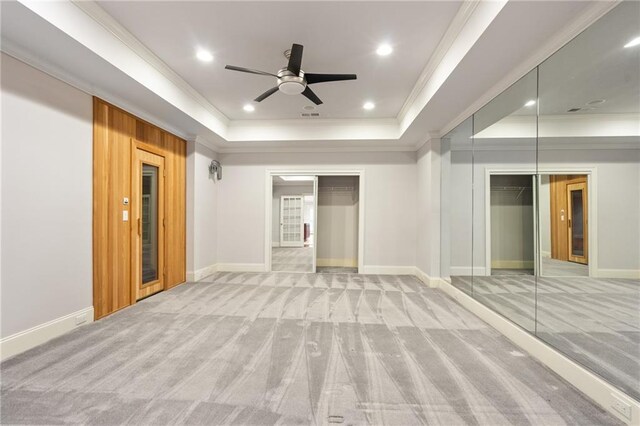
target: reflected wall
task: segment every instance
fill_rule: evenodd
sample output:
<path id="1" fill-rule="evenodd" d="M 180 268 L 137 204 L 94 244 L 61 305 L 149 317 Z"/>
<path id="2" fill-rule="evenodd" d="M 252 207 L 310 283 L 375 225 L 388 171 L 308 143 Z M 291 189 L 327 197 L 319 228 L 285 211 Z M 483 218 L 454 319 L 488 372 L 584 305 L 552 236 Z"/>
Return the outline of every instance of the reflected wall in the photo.
<path id="1" fill-rule="evenodd" d="M 630 43 L 640 36 L 640 2 L 623 2 L 443 138 L 442 195 L 442 269 L 444 279 L 594 372 L 629 395 L 640 400 L 640 44 Z"/>

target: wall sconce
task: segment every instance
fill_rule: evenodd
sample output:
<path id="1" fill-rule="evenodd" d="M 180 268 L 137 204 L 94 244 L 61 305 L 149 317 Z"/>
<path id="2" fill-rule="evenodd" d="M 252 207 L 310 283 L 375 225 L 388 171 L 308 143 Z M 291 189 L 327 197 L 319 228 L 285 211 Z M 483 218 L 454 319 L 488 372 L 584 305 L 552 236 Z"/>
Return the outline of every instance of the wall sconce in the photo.
<path id="1" fill-rule="evenodd" d="M 212 160 L 210 164 L 209 165 L 209 174 L 211 175 L 215 175 L 218 181 L 222 179 L 222 168 L 220 162 L 216 160 Z"/>

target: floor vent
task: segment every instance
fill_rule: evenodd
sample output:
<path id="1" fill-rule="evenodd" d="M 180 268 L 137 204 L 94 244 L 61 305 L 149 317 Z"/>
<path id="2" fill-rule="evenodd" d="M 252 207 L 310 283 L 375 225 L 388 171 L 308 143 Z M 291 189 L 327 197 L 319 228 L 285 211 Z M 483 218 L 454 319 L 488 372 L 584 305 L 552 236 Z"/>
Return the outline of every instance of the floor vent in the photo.
<path id="1" fill-rule="evenodd" d="M 336 424 L 340 424 L 344 422 L 344 420 L 343 416 L 331 415 L 328 418 L 328 422 L 331 423 Z"/>
<path id="2" fill-rule="evenodd" d="M 320 113 L 301 113 L 301 116 L 304 117 L 319 117 L 320 115 Z"/>

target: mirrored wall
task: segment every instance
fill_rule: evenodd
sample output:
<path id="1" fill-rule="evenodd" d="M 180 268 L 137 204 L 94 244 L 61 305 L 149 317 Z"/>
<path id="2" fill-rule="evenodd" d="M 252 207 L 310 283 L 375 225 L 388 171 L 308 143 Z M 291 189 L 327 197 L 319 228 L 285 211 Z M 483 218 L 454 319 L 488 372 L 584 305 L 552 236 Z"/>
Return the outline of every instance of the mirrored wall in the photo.
<path id="1" fill-rule="evenodd" d="M 623 2 L 452 131 L 442 139 L 442 275 L 445 280 L 596 373 L 632 397 L 640 400 L 640 2 Z"/>

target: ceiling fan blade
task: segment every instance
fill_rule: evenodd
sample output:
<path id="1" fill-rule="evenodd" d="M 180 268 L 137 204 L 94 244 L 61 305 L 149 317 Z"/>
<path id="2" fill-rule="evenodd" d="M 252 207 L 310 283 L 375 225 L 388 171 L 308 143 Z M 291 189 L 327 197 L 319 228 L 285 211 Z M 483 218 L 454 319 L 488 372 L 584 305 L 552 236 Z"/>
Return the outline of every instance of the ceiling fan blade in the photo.
<path id="1" fill-rule="evenodd" d="M 303 46 L 298 44 L 293 44 L 292 46 L 288 64 L 287 69 L 293 73 L 297 76 L 300 74 L 301 64 L 302 64 Z"/>
<path id="2" fill-rule="evenodd" d="M 357 78 L 356 74 L 323 74 L 305 73 L 304 76 L 308 84 L 337 81 L 352 80 L 358 79 Z"/>
<path id="3" fill-rule="evenodd" d="M 270 76 L 278 78 L 276 77 L 278 76 L 267 72 L 240 67 L 229 65 L 225 65 L 225 69 L 237 71 L 254 74 Z"/>
<path id="4" fill-rule="evenodd" d="M 317 105 L 319 105 L 323 103 L 313 91 L 308 87 L 306 87 L 304 91 L 301 94 L 306 97 L 310 100 Z"/>
<path id="5" fill-rule="evenodd" d="M 273 94 L 278 91 L 278 87 L 277 86 L 270 89 L 253 100 L 256 102 L 260 102 Z"/>

